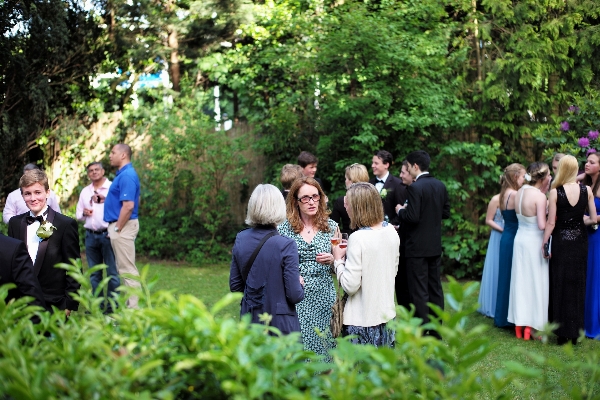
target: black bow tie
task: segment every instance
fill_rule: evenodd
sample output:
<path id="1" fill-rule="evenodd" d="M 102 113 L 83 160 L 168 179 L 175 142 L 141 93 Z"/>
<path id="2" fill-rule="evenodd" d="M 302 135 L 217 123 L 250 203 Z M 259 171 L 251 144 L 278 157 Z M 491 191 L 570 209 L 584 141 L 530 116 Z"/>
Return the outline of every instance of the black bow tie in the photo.
<path id="1" fill-rule="evenodd" d="M 37 221 L 41 224 L 45 221 L 44 220 L 43 216 L 47 215 L 48 213 L 48 209 L 46 209 L 46 211 L 41 215 L 34 217 L 30 215 L 26 216 L 26 219 L 27 225 L 30 225 Z"/>
<path id="2" fill-rule="evenodd" d="M 377 179 L 377 182 L 380 183 L 385 183 L 384 180 L 380 179 Z"/>
<path id="3" fill-rule="evenodd" d="M 26 217 L 26 221 L 28 225 L 30 225 L 37 221 L 41 223 L 39 224 L 42 224 L 44 220 L 42 215 L 36 217 L 28 216 Z"/>

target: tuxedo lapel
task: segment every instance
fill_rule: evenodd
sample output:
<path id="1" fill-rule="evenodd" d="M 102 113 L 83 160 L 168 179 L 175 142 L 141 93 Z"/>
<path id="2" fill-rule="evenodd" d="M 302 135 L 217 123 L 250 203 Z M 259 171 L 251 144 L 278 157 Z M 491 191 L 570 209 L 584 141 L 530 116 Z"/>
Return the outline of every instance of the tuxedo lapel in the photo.
<path id="1" fill-rule="evenodd" d="M 20 224 L 20 234 L 19 236 L 22 241 L 27 245 L 28 244 L 27 239 L 27 226 L 26 215 L 29 215 L 27 214 L 22 216 Z"/>
<path id="2" fill-rule="evenodd" d="M 389 173 L 385 182 L 383 188 L 388 189 L 391 187 L 392 187 L 393 182 L 392 175 L 393 174 Z"/>
<path id="3" fill-rule="evenodd" d="M 34 266 L 34 270 L 37 277 L 40 271 L 44 261 L 45 255 L 49 241 L 52 239 L 52 235 L 50 238 L 41 241 L 39 245 L 35 263 Z M 54 221 L 55 213 L 52 208 L 48 207 L 48 214 L 46 220 L 53 224 Z"/>

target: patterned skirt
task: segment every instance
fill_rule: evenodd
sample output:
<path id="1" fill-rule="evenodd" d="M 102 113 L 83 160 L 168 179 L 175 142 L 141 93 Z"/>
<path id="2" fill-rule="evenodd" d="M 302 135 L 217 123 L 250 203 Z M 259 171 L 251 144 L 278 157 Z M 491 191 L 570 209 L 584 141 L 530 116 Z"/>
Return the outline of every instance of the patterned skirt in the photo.
<path id="1" fill-rule="evenodd" d="M 376 347 L 385 346 L 390 347 L 394 347 L 395 339 L 395 331 L 391 329 L 387 328 L 387 322 L 379 325 L 370 327 L 364 327 L 348 325 L 344 325 L 343 336 L 353 335 L 354 337 L 350 339 L 350 343 L 363 345 L 368 344 L 374 345 Z"/>

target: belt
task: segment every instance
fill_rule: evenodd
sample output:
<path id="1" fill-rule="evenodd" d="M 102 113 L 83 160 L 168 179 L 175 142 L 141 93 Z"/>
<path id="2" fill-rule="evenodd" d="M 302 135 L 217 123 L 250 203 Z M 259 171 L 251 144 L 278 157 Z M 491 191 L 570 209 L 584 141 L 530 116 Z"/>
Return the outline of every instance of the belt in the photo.
<path id="1" fill-rule="evenodd" d="M 112 220 L 114 221 L 108 221 L 109 224 L 117 222 L 117 220 Z"/>
<path id="2" fill-rule="evenodd" d="M 102 234 L 108 231 L 107 230 L 107 229 L 100 230 L 94 231 L 96 230 L 87 229 L 86 227 L 86 231 L 87 231 L 94 234 Z"/>

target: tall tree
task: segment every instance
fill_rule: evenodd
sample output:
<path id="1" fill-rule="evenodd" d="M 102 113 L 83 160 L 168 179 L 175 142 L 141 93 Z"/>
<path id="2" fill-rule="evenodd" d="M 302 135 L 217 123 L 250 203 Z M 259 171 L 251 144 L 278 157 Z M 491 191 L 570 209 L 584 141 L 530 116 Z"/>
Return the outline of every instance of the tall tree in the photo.
<path id="1" fill-rule="evenodd" d="M 42 158 L 39 152 L 28 153 L 37 147 L 36 140 L 40 131 L 55 124 L 63 114 L 74 113 L 73 102 L 85 102 L 90 97 L 89 78 L 104 55 L 104 49 L 101 40 L 102 32 L 92 14 L 82 8 L 81 2 L 73 0 L 21 1 L 12 0 L 3 2 L 0 13 L 0 88 L 4 100 L 0 103 L 0 172 L 0 191 L 5 193 L 15 186 L 24 162 L 37 161 Z"/>

